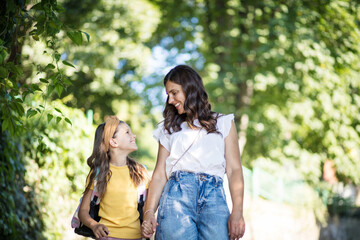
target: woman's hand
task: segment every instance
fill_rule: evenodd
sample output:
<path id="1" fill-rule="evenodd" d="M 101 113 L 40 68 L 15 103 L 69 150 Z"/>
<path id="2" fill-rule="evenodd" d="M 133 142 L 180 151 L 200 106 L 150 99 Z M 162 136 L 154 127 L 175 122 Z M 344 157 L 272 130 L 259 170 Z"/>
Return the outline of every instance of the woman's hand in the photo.
<path id="1" fill-rule="evenodd" d="M 230 216 L 228 222 L 228 227 L 230 240 L 236 240 L 242 238 L 245 232 L 245 222 L 242 214 L 238 211 L 235 212 L 233 211 Z"/>
<path id="2" fill-rule="evenodd" d="M 152 210 L 149 210 L 145 212 L 144 216 L 144 220 L 141 227 L 142 236 L 146 238 L 150 238 L 155 232 L 158 224 L 156 221 L 154 213 Z"/>
<path id="3" fill-rule="evenodd" d="M 107 227 L 105 225 L 97 223 L 92 226 L 91 225 L 91 230 L 92 230 L 96 238 L 106 237 L 109 233 L 109 231 Z"/>

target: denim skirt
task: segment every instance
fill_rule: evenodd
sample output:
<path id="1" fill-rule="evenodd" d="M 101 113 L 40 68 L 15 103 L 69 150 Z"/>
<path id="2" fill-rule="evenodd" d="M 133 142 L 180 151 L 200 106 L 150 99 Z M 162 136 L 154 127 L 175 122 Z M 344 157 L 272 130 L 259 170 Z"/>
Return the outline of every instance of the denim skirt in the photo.
<path id="1" fill-rule="evenodd" d="M 155 240 L 175 240 L 179 239 L 194 240 L 203 240 L 207 239 L 218 240 L 222 240 L 229 239 L 227 222 L 230 215 L 223 186 L 223 181 L 221 177 L 211 175 L 203 173 L 194 173 L 183 171 L 175 171 L 171 176 L 165 186 L 159 202 L 159 207 L 157 220 L 159 224 L 156 231 Z"/>

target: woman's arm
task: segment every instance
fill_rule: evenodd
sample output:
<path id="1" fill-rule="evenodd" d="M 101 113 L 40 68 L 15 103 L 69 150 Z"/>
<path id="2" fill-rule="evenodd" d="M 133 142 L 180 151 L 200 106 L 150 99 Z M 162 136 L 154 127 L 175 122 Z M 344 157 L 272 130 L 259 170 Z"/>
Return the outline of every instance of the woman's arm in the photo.
<path id="1" fill-rule="evenodd" d="M 90 207 L 91 197 L 93 190 L 89 189 L 88 190 L 84 195 L 80 206 L 80 208 L 78 214 L 80 221 L 86 226 L 90 228 L 93 232 L 96 238 L 105 237 L 109 234 L 109 232 L 108 228 L 104 225 L 99 223 L 90 217 L 89 213 Z"/>
<path id="2" fill-rule="evenodd" d="M 166 160 L 170 153 L 159 143 L 158 155 L 156 165 L 152 177 L 149 187 L 147 199 L 145 203 L 144 210 L 144 219 L 142 227 L 142 233 L 144 237 L 151 237 L 154 232 L 155 232 L 157 224 L 156 222 L 155 215 L 154 215 L 158 207 L 159 201 L 164 187 L 167 181 L 166 172 Z"/>
<path id="3" fill-rule="evenodd" d="M 231 240 L 240 238 L 244 235 L 245 229 L 245 224 L 243 216 L 243 204 L 244 186 L 243 175 L 240 156 L 240 152 L 238 142 L 238 138 L 237 134 L 236 127 L 232 120 L 232 123 L 229 135 L 225 139 L 225 149 L 226 169 L 229 185 L 230 192 L 233 205 L 232 211 L 228 222 L 229 234 Z"/>

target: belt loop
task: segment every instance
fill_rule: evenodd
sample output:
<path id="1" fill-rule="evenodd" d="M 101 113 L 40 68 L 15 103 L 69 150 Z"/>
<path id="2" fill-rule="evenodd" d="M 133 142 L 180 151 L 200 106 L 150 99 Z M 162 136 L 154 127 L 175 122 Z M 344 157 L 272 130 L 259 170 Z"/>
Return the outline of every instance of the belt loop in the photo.
<path id="1" fill-rule="evenodd" d="M 220 179 L 222 178 L 216 175 L 215 176 L 215 185 L 217 188 L 220 184 L 222 179 Z"/>
<path id="2" fill-rule="evenodd" d="M 175 180 L 178 181 L 179 181 L 180 177 L 180 171 L 176 171 L 175 174 Z"/>

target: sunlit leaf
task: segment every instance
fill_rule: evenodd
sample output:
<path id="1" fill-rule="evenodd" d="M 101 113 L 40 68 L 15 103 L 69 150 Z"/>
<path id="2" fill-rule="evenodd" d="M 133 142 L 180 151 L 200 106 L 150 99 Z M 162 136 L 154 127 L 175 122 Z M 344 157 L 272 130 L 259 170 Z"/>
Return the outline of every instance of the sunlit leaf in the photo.
<path id="1" fill-rule="evenodd" d="M 47 122 L 50 123 L 51 119 L 52 121 L 53 115 L 52 114 L 47 114 Z"/>
<path id="2" fill-rule="evenodd" d="M 65 119 L 65 121 L 71 125 L 72 125 L 72 122 L 70 120 L 70 118 L 69 120 L 66 116 Z"/>
<path id="3" fill-rule="evenodd" d="M 60 109 L 56 108 L 54 108 L 54 110 L 62 114 L 62 111 Z"/>
<path id="4" fill-rule="evenodd" d="M 66 65 L 74 68 L 76 67 L 72 64 L 66 61 L 62 61 L 64 65 Z"/>
<path id="5" fill-rule="evenodd" d="M 76 45 L 81 45 L 83 41 L 83 39 L 81 31 L 69 31 L 68 30 L 67 35 Z"/>
<path id="6" fill-rule="evenodd" d="M 59 117 L 56 117 L 56 123 L 58 124 L 61 120 L 63 118 Z"/>

